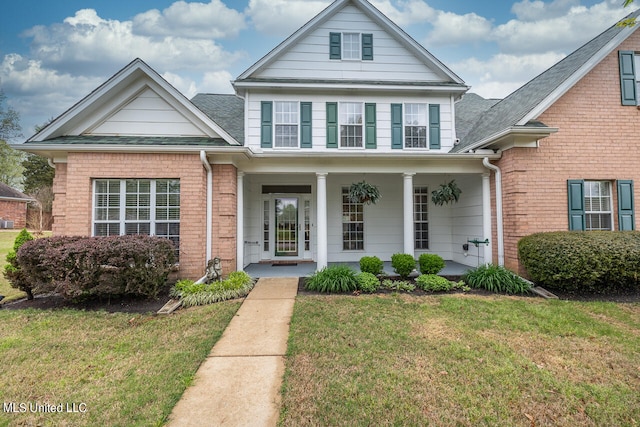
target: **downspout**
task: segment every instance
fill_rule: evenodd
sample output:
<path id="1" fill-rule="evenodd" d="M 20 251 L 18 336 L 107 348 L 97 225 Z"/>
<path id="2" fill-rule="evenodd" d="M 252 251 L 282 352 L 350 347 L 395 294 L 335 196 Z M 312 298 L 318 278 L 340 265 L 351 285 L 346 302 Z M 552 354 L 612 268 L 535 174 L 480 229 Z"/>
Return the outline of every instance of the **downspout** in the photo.
<path id="1" fill-rule="evenodd" d="M 483 160 L 483 165 L 487 168 L 495 172 L 496 198 L 496 213 L 498 249 L 498 263 L 500 266 L 504 266 L 504 244 L 503 221 L 502 191 L 501 172 L 500 168 L 490 163 L 489 158 L 485 157 Z"/>
<path id="2" fill-rule="evenodd" d="M 51 158 L 47 158 L 47 160 L 48 164 L 51 168 L 56 169 L 56 165 L 54 163 Z"/>
<path id="3" fill-rule="evenodd" d="M 208 161 L 205 151 L 201 149 L 200 154 L 200 158 L 203 165 L 207 172 L 206 207 L 206 256 L 205 265 L 211 259 L 212 247 L 212 199 L 213 174 L 211 166 Z"/>

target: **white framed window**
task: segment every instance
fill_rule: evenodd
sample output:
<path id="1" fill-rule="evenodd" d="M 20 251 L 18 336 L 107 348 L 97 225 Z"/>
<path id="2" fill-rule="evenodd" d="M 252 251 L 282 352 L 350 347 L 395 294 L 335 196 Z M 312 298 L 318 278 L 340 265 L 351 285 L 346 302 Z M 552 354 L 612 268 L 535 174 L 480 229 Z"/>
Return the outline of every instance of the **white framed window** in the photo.
<path id="1" fill-rule="evenodd" d="M 429 194 L 428 187 L 416 186 L 418 187 L 414 187 L 414 225 L 415 249 L 420 250 L 425 250 L 429 249 L 429 225 L 428 216 Z"/>
<path id="2" fill-rule="evenodd" d="M 342 33 L 342 59 L 347 60 L 360 60 L 362 51 L 361 46 L 361 33 Z"/>
<path id="3" fill-rule="evenodd" d="M 348 195 L 349 191 L 349 187 L 342 187 L 342 221 L 343 243 L 343 250 L 347 251 L 360 250 L 364 250 L 364 207 L 363 203 L 352 203 L 349 199 Z"/>
<path id="4" fill-rule="evenodd" d="M 428 113 L 427 104 L 419 103 L 410 103 L 405 104 L 404 113 L 404 134 L 405 148 L 428 148 Z"/>
<path id="5" fill-rule="evenodd" d="M 612 198 L 611 183 L 607 181 L 584 181 L 585 216 L 585 230 L 613 230 L 613 215 Z"/>
<path id="6" fill-rule="evenodd" d="M 274 117 L 275 147 L 298 147 L 299 123 L 299 102 L 274 102 Z"/>
<path id="7" fill-rule="evenodd" d="M 176 179 L 95 179 L 93 183 L 94 200 L 92 232 L 94 236 L 129 235 L 138 234 L 153 235 L 167 238 L 173 242 L 178 253 L 179 249 L 180 221 L 180 181 Z"/>
<path id="8" fill-rule="evenodd" d="M 342 102 L 339 106 L 340 147 L 346 147 L 350 148 L 357 147 L 363 147 L 363 130 L 364 120 L 362 103 Z"/>

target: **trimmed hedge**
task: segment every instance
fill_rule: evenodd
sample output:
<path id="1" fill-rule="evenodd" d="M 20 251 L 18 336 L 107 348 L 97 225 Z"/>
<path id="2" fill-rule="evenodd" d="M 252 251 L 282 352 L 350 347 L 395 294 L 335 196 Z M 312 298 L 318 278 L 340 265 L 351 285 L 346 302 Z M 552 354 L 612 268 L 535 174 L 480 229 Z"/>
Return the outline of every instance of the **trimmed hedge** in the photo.
<path id="1" fill-rule="evenodd" d="M 361 272 L 366 272 L 371 274 L 376 275 L 382 274 L 383 270 L 383 262 L 376 256 L 365 256 L 360 259 L 359 263 Z"/>
<path id="2" fill-rule="evenodd" d="M 392 254 L 391 260 L 391 264 L 397 274 L 403 279 L 407 279 L 416 267 L 416 262 L 413 256 L 409 254 L 400 253 Z"/>
<path id="3" fill-rule="evenodd" d="M 419 257 L 418 262 L 421 274 L 426 275 L 436 275 L 445 267 L 445 263 L 442 257 L 436 254 L 423 253 Z"/>
<path id="4" fill-rule="evenodd" d="M 141 235 L 126 236 L 94 237 L 59 236 L 34 240 L 25 243 L 18 251 L 16 259 L 23 277 L 20 286 L 26 286 L 32 294 L 54 292 L 61 294 L 64 298 L 71 299 L 97 295 L 134 295 L 150 297 L 156 297 L 164 285 L 176 261 L 173 244 L 168 239 Z M 12 282 L 12 287 L 18 285 Z"/>
<path id="5" fill-rule="evenodd" d="M 592 293 L 600 293 L 615 290 L 637 290 L 640 286 L 640 232 L 632 231 L 619 232 L 615 231 L 595 231 L 585 232 L 568 231 L 560 232 L 537 233 L 523 238 L 518 242 L 518 252 L 520 260 L 532 281 L 539 285 L 555 289 L 571 292 L 581 291 Z"/>

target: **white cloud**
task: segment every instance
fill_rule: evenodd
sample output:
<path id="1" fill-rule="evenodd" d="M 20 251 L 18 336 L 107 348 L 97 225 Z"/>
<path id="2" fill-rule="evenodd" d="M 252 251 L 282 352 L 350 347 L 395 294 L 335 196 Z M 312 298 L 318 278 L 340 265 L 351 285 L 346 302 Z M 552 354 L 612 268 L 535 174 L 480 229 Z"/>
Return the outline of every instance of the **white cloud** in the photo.
<path id="1" fill-rule="evenodd" d="M 450 45 L 473 43 L 488 39 L 492 30 L 492 23 L 485 18 L 473 13 L 462 15 L 446 12 L 439 11 L 433 23 L 434 27 L 427 39 L 427 44 Z"/>
<path id="2" fill-rule="evenodd" d="M 395 3 L 390 0 L 373 0 L 372 4 L 395 23 L 401 27 L 405 27 L 419 23 L 431 22 L 437 17 L 437 11 L 426 3 L 424 0 L 408 0 L 396 2 Z"/>
<path id="3" fill-rule="evenodd" d="M 208 3 L 187 3 L 183 1 L 177 1 L 161 12 L 156 8 L 137 15 L 133 19 L 133 32 L 140 35 L 153 36 L 168 36 L 188 38 L 210 38 L 215 39 L 236 37 L 246 26 L 244 17 L 240 12 L 229 8 L 219 0 L 212 0 Z"/>
<path id="4" fill-rule="evenodd" d="M 201 84 L 199 88 L 199 92 L 214 93 L 218 93 L 229 94 L 233 93 L 233 89 L 230 82 L 234 79 L 230 72 L 224 71 L 218 71 L 216 72 L 207 72 L 204 76 Z"/>
<path id="5" fill-rule="evenodd" d="M 268 35 L 281 36 L 288 36 L 302 26 L 330 4 L 332 1 L 324 0 L 250 0 L 250 1 L 245 13 L 250 19 L 254 27 L 260 32 Z"/>
<path id="6" fill-rule="evenodd" d="M 580 6 L 580 0 L 557 0 L 547 3 L 540 0 L 523 0 L 513 5 L 511 10 L 516 16 L 519 21 L 530 21 L 547 20 L 553 18 L 561 17 L 565 15 L 573 8 Z"/>

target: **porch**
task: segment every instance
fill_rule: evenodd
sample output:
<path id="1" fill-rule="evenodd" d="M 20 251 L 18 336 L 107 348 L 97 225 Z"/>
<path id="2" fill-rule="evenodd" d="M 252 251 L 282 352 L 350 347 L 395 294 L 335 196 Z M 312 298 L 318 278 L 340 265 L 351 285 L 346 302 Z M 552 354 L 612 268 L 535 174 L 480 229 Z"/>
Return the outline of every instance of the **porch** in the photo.
<path id="1" fill-rule="evenodd" d="M 245 267 L 244 271 L 254 278 L 269 277 L 302 277 L 309 276 L 315 272 L 317 268 L 317 262 L 293 262 L 291 263 L 252 263 Z M 472 268 L 454 261 L 446 260 L 444 269 L 438 274 L 444 276 L 460 276 Z M 337 265 L 347 265 L 355 271 L 360 272 L 359 262 L 329 262 L 328 266 Z M 386 275 L 395 276 L 391 263 L 388 261 L 383 263 L 383 270 Z"/>

